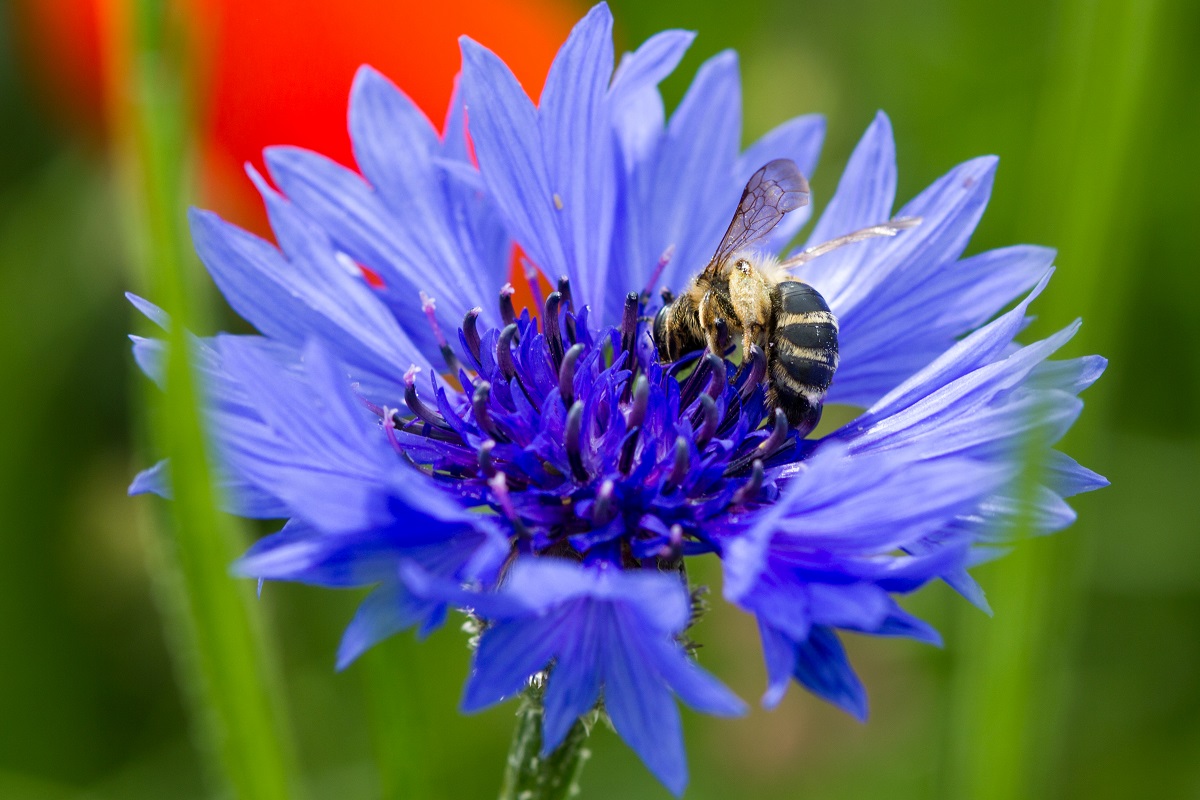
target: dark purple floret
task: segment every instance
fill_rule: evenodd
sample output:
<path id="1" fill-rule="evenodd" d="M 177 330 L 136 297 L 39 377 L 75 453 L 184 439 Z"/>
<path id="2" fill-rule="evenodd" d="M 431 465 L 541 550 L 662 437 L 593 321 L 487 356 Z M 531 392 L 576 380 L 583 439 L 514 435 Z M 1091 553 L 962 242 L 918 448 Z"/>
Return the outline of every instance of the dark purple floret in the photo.
<path id="1" fill-rule="evenodd" d="M 713 537 L 739 513 L 767 503 L 776 490 L 763 465 L 795 446 L 795 437 L 779 414 L 767 414 L 762 382 L 766 358 L 754 347 L 740 366 L 713 353 L 695 354 L 666 367 L 637 357 L 644 309 L 636 292 L 627 296 L 621 327 L 591 332 L 585 308 L 577 316 L 571 308 L 569 283 L 564 279 L 546 301 L 541 320 L 512 309 L 510 291 L 501 293 L 501 317 L 510 321 L 503 329 L 478 330 L 478 309 L 468 313 L 459 334 L 469 367 L 460 372 L 461 392 L 434 378 L 419 390 L 413 373 L 407 376 L 406 413 L 393 415 L 398 443 L 410 459 L 469 503 L 488 506 L 512 522 L 519 552 L 599 557 L 629 565 L 646 560 L 676 563 L 680 556 L 720 549 Z"/>

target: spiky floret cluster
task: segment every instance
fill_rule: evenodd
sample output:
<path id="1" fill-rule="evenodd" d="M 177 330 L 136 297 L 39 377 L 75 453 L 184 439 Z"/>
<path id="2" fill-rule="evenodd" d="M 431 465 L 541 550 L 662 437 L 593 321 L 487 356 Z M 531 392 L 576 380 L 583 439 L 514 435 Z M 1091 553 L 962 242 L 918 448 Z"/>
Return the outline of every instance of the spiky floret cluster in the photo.
<path id="1" fill-rule="evenodd" d="M 756 617 L 768 671 L 767 705 L 777 704 L 792 680 L 862 718 L 866 695 L 840 645 L 841 631 L 938 641 L 936 632 L 901 608 L 894 598 L 938 578 L 986 608 L 968 568 L 989 556 L 1017 518 L 1037 532 L 1059 531 L 1075 518 L 1063 498 L 1103 486 L 1104 479 L 1052 448 L 1082 410 L 1078 394 L 1101 375 L 1102 357 L 1050 361 L 1079 325 L 1029 345 L 1017 344 L 1029 305 L 1049 280 L 1054 252 L 1022 245 L 961 257 L 990 193 L 996 159 L 980 158 L 959 165 L 893 214 L 896 170 L 890 123 L 881 113 L 868 128 L 808 240 L 812 245 L 893 217 L 921 217 L 921 226 L 893 239 L 859 242 L 805 263 L 797 275 L 820 291 L 839 320 L 841 362 L 825 401 L 866 410 L 820 439 L 801 439 L 764 405 L 763 355 L 752 349 L 736 362 L 708 352 L 665 367 L 656 363 L 642 319 L 656 310 L 644 288 L 658 280 L 678 290 L 714 251 L 749 175 L 773 158 L 790 158 L 812 175 L 823 130 L 819 117 L 791 119 L 740 153 L 739 83 L 735 56 L 721 53 L 702 66 L 679 108 L 667 119 L 656 85 L 678 64 L 693 35 L 676 30 L 657 34 L 614 67 L 609 9 L 600 4 L 578 24 L 556 59 L 537 107 L 495 55 L 464 38 L 461 87 L 440 134 L 399 90 L 368 68 L 359 72 L 351 95 L 350 128 L 360 175 L 306 151 L 277 147 L 265 156 L 277 192 L 256 172 L 278 248 L 201 211 L 190 218 L 197 252 L 229 303 L 262 334 L 193 340 L 193 359 L 206 380 L 205 412 L 220 455 L 219 477 L 229 509 L 249 517 L 288 520 L 280 531 L 257 542 L 235 567 L 242 575 L 336 587 L 373 586 L 346 632 L 337 656 L 340 667 L 397 630 L 435 628 L 452 608 L 471 608 L 483 624 L 462 704 L 471 711 L 509 698 L 547 668 L 543 746 L 548 753 L 599 700 L 616 730 L 671 790 L 681 792 L 688 778 L 675 697 L 708 714 L 740 714 L 744 704 L 697 664 L 682 640 L 692 614 L 684 560 L 703 553 L 721 558 L 725 598 Z M 514 243 L 560 288 L 530 313 L 516 314 L 507 283 Z M 149 376 L 162 380 L 163 343 L 134 336 L 134 355 Z M 762 248 L 781 252 L 807 219 L 803 208 L 787 215 Z M 139 475 L 130 491 L 170 494 L 165 463 Z M 1019 475 L 1026 454 L 1044 466 L 1035 479 Z M 132 298 L 157 325 L 170 325 L 161 310 Z"/>
<path id="2" fill-rule="evenodd" d="M 501 329 L 478 330 L 478 310 L 470 311 L 459 334 L 467 368 L 452 359 L 461 395 L 430 375 L 423 400 L 414 370 L 406 374 L 405 413 L 377 408 L 396 450 L 470 504 L 489 506 L 513 526 L 516 552 L 583 559 L 600 557 L 626 567 L 677 564 L 682 556 L 721 550 L 718 538 L 731 517 L 770 502 L 776 493 L 773 480 L 764 485 L 765 466 L 795 455 L 797 440 L 780 411 L 768 415 L 764 402 L 765 355 L 755 346 L 740 366 L 711 353 L 697 354 L 669 366 L 639 362 L 639 331 L 645 335 L 638 295 L 628 295 L 621 327 L 592 334 L 585 310 L 577 317 L 570 307 L 568 279 L 545 302 L 542 327 L 527 311 Z"/>

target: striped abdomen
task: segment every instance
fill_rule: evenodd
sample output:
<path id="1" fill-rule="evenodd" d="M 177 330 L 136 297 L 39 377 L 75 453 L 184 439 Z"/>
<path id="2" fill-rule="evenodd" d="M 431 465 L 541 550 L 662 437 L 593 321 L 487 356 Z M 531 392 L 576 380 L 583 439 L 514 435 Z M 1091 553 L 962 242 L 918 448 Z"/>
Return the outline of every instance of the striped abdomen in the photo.
<path id="1" fill-rule="evenodd" d="M 767 397 L 768 403 L 783 410 L 791 426 L 805 436 L 818 424 L 821 415 L 823 398 L 830 385 L 838 365 L 838 324 L 825 301 L 817 291 L 807 284 L 794 280 L 784 280 L 772 289 L 773 327 L 769 334 L 768 373 L 770 384 Z"/>

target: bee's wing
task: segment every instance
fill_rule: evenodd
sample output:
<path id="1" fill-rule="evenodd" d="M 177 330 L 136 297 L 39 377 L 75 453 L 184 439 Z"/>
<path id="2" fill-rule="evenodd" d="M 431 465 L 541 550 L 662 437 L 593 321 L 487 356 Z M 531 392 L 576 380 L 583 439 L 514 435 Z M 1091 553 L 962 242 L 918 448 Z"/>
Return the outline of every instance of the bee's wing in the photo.
<path id="1" fill-rule="evenodd" d="M 923 220 L 919 217 L 895 218 L 885 223 L 867 227 L 805 249 L 781 262 L 779 268 L 786 270 L 795 268 L 813 259 L 846 245 L 877 237 L 893 237 L 902 231 L 918 226 Z"/>
<path id="2" fill-rule="evenodd" d="M 766 164 L 749 179 L 731 223 L 713 257 L 704 270 L 705 274 L 714 275 L 721 270 L 731 254 L 762 239 L 775 227 L 785 214 L 807 204 L 810 196 L 808 183 L 793 161 L 786 159 L 776 159 Z"/>

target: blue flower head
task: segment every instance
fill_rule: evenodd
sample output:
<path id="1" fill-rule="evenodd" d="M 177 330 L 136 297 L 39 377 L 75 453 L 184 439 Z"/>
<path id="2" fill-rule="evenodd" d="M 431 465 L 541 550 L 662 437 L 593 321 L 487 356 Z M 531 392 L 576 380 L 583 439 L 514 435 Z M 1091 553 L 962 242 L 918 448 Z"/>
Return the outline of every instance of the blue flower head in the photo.
<path id="1" fill-rule="evenodd" d="M 235 566 L 240 575 L 337 587 L 373 586 L 346 632 L 337 660 L 342 667 L 383 637 L 408 628 L 429 632 L 454 608 L 469 609 L 484 623 L 462 703 L 470 711 L 503 701 L 545 675 L 544 750 L 554 749 L 578 717 L 600 703 L 615 729 L 668 788 L 680 794 L 688 780 L 675 696 L 702 712 L 738 715 L 744 705 L 696 662 L 682 642 L 691 620 L 687 564 L 691 557 L 718 557 L 724 566 L 724 597 L 757 618 L 769 677 L 764 704 L 777 704 L 793 680 L 862 719 L 868 703 L 840 642 L 840 630 L 937 642 L 937 634 L 895 600 L 936 578 L 987 607 L 967 568 L 990 555 L 1018 517 L 1042 533 L 1062 529 L 1075 517 L 1063 499 L 1106 482 L 1052 447 L 1082 410 L 1077 395 L 1102 373 L 1103 358 L 1050 361 L 1079 323 L 1041 342 L 1019 345 L 1028 306 L 1049 280 L 1054 251 L 1022 245 L 961 257 L 991 191 L 995 158 L 962 163 L 894 213 L 896 170 L 890 123 L 882 113 L 871 124 L 789 274 L 823 296 L 837 325 L 840 362 L 824 400 L 862 410 L 850 423 L 817 438 L 790 424 L 779 405 L 773 348 L 701 346 L 661 364 L 651 321 L 663 305 L 657 286 L 685 292 L 719 247 L 749 178 L 778 158 L 811 175 L 824 130 L 820 117 L 791 119 L 740 153 L 740 93 L 736 56 L 723 53 L 704 63 L 679 107 L 667 118 L 657 86 L 676 66 L 694 37 L 678 30 L 657 34 L 614 66 L 611 13 L 599 4 L 577 25 L 555 60 L 536 105 L 497 56 L 465 37 L 459 86 L 441 132 L 387 79 L 363 67 L 352 88 L 349 119 L 358 173 L 305 150 L 275 147 L 265 154 L 272 185 L 251 170 L 268 210 L 277 247 L 200 210 L 190 217 L 197 252 L 230 304 L 261 334 L 193 339 L 194 361 L 207 380 L 206 415 L 220 451 L 220 479 L 229 508 L 243 516 L 287 520 L 281 531 L 258 542 Z M 807 207 L 775 197 L 777 215 L 750 242 L 768 258 L 783 252 L 807 220 Z M 515 309 L 508 278 L 515 245 L 553 291 L 533 278 L 534 308 Z M 161 377 L 162 342 L 135 337 L 134 355 L 148 375 Z M 1017 486 L 1021 457 L 1032 451 L 1045 466 L 1036 493 Z M 834 249 L 817 245 L 899 218 L 911 223 Z M 164 464 L 139 475 L 132 492 L 168 492 Z M 149 302 L 133 301 L 160 325 L 170 324 Z"/>

